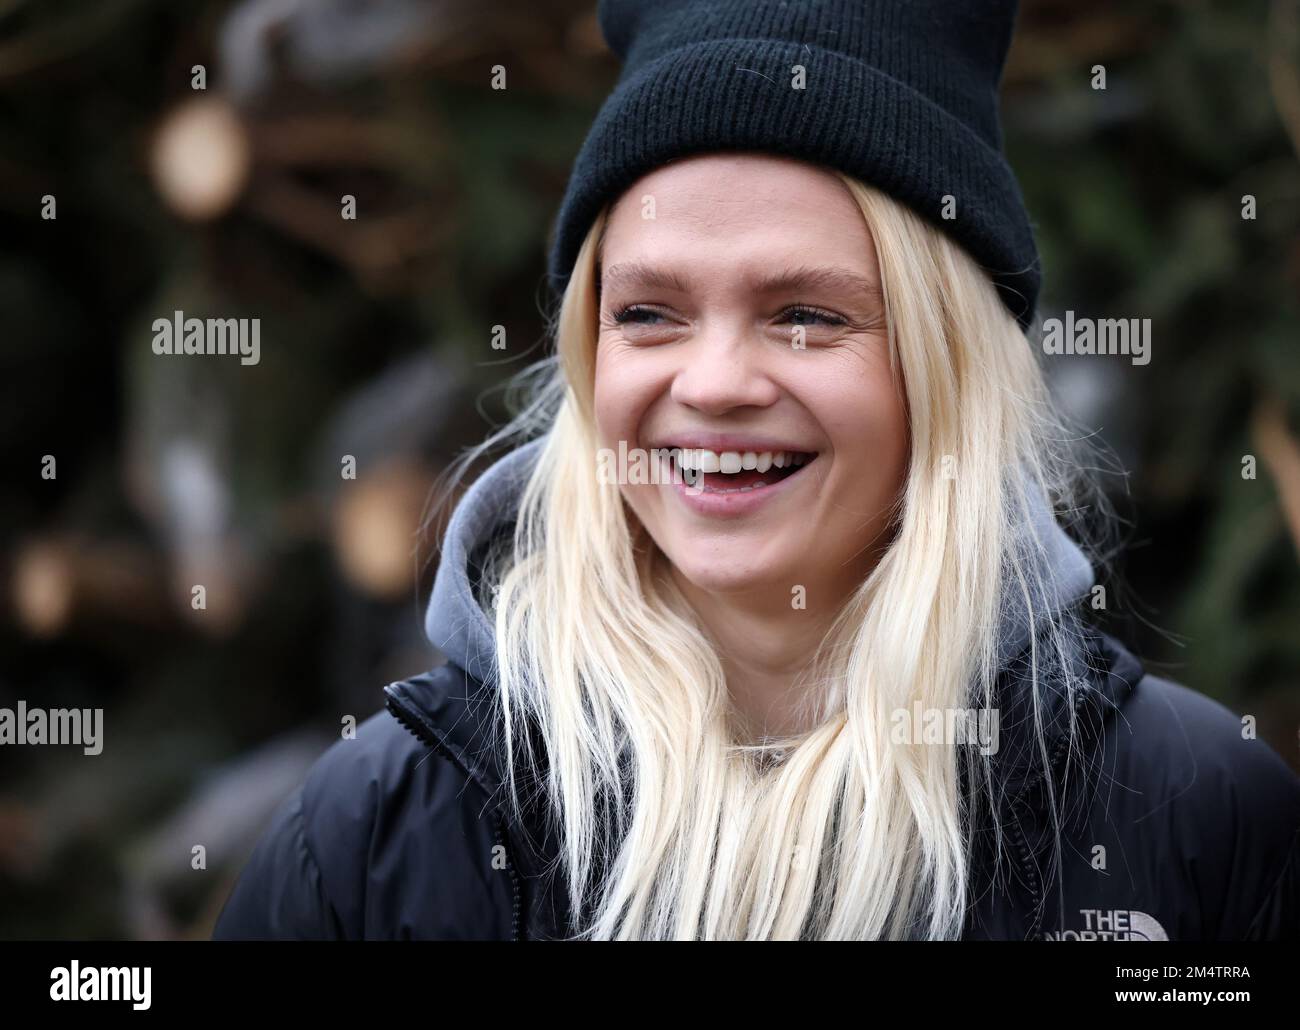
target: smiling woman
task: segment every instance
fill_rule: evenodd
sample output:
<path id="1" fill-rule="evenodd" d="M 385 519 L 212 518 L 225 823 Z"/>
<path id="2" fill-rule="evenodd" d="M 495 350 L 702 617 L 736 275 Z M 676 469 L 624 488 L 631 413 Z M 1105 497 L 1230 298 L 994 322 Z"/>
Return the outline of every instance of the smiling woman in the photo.
<path id="1" fill-rule="evenodd" d="M 992 97 L 1014 10 L 1002 3 L 970 15 L 933 3 L 637 3 L 602 4 L 606 35 L 630 63 L 580 156 L 551 255 L 562 297 L 554 327 L 556 353 L 523 377 L 536 391 L 517 419 L 464 458 L 460 471 L 494 445 L 517 445 L 462 497 L 449 526 L 425 627 L 449 663 L 388 690 L 388 709 L 326 755 L 268 832 L 222 914 L 217 935 L 747 939 L 945 938 L 1126 939 L 1284 937 L 1300 929 L 1300 783 L 1223 707 L 1148 673 L 1121 643 L 1088 624 L 1089 602 L 1102 569 L 1075 516 L 1087 510 L 1106 528 L 1082 444 L 1057 416 L 1027 335 L 1039 281 L 1026 219 L 1000 155 Z M 819 59 L 822 107 L 842 120 L 808 122 L 807 100 L 707 76 L 701 41 L 745 62 Z M 600 453 L 669 455 L 669 477 L 598 475 Z M 932 218 L 938 178 L 960 184 L 965 216 L 951 223 Z M 906 136 L 931 125 L 945 111 L 943 144 Z M 867 130 L 868 98 L 899 119 Z M 953 59 L 918 74 L 932 47 Z M 1107 874 L 1106 854 L 1123 856 L 1124 876 Z M 831 31 L 844 51 L 815 50 Z"/>
<path id="2" fill-rule="evenodd" d="M 589 900 L 593 936 L 726 936 L 957 936 L 968 910 L 969 834 L 996 806 L 973 789 L 997 783 L 982 757 L 955 740 L 891 739 L 894 715 L 916 704 L 939 713 L 995 706 L 999 678 L 1032 640 L 1040 687 L 1089 651 L 1072 607 L 1092 583 L 1091 566 L 1051 519 L 1048 494 L 1069 508 L 1069 466 L 1052 445 L 1068 435 L 1054 421 L 1026 339 L 982 272 L 957 246 L 880 192 L 838 172 L 770 154 L 717 153 L 676 160 L 635 182 L 595 221 L 577 258 L 556 333 L 563 401 L 542 441 L 504 553 L 494 615 L 501 696 L 521 735 L 541 726 L 553 792 L 566 842 L 570 897 Z M 702 470 L 701 490 L 669 482 L 603 487 L 579 471 L 596 448 L 682 449 L 681 465 Z M 703 855 L 727 856 L 731 875 L 669 889 Z M 789 326 L 791 311 L 820 313 L 802 348 Z M 614 840 L 622 849 L 599 877 L 592 858 Z M 1063 703 L 1075 705 L 1075 685 L 1058 675 Z M 640 218 L 642 197 L 654 196 L 656 219 Z M 1020 730 L 1026 759 L 1042 746 Z"/>

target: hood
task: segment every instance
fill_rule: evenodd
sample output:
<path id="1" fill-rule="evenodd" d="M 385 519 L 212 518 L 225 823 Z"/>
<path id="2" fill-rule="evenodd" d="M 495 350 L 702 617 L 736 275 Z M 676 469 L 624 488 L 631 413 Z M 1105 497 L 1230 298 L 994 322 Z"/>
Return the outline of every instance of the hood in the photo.
<path id="1" fill-rule="evenodd" d="M 536 438 L 506 455 L 484 472 L 458 502 L 444 536 L 440 561 L 425 618 L 426 637 L 449 659 L 481 683 L 494 682 L 496 653 L 494 628 L 475 595 L 479 573 L 472 560 L 495 534 L 514 521 L 520 497 L 544 440 Z"/>

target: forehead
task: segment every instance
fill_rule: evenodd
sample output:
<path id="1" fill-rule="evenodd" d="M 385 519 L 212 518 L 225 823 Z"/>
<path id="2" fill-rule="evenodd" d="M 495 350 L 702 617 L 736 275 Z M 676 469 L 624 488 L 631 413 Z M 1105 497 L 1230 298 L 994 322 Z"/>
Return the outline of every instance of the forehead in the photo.
<path id="1" fill-rule="evenodd" d="M 627 259 L 660 266 L 739 262 L 782 265 L 837 264 L 868 275 L 876 272 L 875 254 L 869 230 L 856 203 L 846 186 L 833 172 L 801 161 L 772 155 L 739 153 L 695 156 L 658 168 L 632 184 L 612 207 L 601 243 L 601 262 L 604 267 Z"/>

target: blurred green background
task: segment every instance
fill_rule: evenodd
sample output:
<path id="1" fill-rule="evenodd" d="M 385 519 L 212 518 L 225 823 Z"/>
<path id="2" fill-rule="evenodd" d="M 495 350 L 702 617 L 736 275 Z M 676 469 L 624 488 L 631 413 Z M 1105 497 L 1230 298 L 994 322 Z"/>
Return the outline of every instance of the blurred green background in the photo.
<path id="1" fill-rule="evenodd" d="M 380 708 L 382 685 L 436 664 L 420 625 L 438 524 L 418 531 L 437 473 L 504 415 L 500 382 L 545 348 L 544 245 L 574 155 L 618 68 L 600 39 L 592 0 L 256 0 L 180 4 L 166 0 L 0 0 L 0 520 L 0 706 L 104 707 L 106 748 L 93 758 L 72 747 L 0 748 L 0 937 L 204 937 L 264 820 L 352 713 L 359 721 Z M 1153 668 L 1258 718 L 1259 733 L 1300 769 L 1300 2 L 1024 2 L 1003 85 L 1006 145 L 1036 226 L 1046 274 L 1041 313 L 1153 319 L 1152 362 L 1136 367 L 1125 357 L 1054 359 L 1047 369 L 1068 412 L 1094 431 L 1128 473 L 1103 479 L 1126 525 L 1106 620 Z M 261 318 L 261 360 L 155 357 L 150 324 L 179 308 L 188 315 Z M 207 610 L 190 608 L 192 584 L 207 586 Z M 356 481 L 340 478 L 343 454 L 357 457 Z M 506 67 L 507 89 L 491 89 L 492 66 Z M 342 196 L 355 196 L 357 219 L 340 218 Z M 193 844 L 206 847 L 206 870 L 191 868 Z M 56 456 L 56 478 L 41 478 L 43 455 Z M 506 327 L 507 350 L 490 347 L 496 325 Z M 1092 89 L 1094 65 L 1106 67 L 1106 90 Z M 1242 218 L 1243 196 L 1256 198 L 1256 218 Z"/>

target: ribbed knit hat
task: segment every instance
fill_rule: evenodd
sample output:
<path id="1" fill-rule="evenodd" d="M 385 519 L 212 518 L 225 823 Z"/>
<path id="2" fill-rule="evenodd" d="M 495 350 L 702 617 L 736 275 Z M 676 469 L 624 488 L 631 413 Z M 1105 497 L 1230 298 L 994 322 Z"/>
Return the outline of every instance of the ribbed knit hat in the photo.
<path id="1" fill-rule="evenodd" d="M 916 210 L 957 241 L 983 266 L 1023 328 L 1032 320 L 1040 283 L 1037 252 L 1018 184 L 1004 157 L 997 104 L 998 86 L 1015 19 L 1017 0 L 599 0 L 598 19 L 607 43 L 624 64 L 617 84 L 601 108 L 577 158 L 555 226 L 548 268 L 551 286 L 562 295 L 582 241 L 600 209 L 647 172 L 683 156 L 719 150 L 754 150 L 793 156 L 851 174 Z"/>

